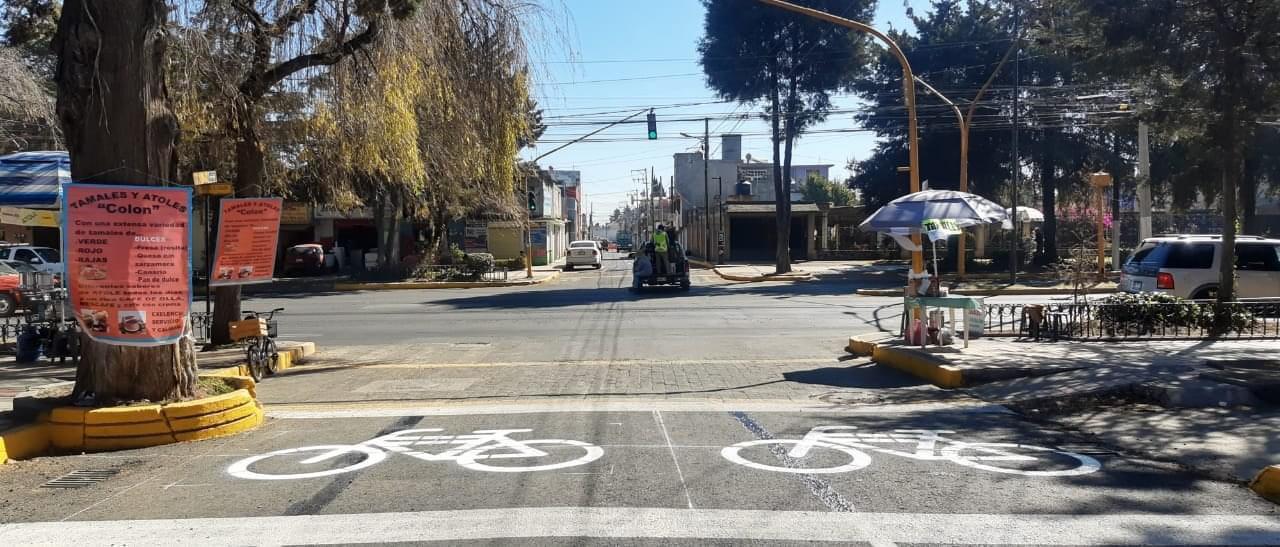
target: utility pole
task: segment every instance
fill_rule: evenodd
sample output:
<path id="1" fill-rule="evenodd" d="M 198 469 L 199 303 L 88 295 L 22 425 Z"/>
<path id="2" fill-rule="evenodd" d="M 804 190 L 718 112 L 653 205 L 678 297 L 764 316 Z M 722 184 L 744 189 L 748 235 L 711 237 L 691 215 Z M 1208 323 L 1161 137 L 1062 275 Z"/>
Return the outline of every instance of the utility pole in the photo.
<path id="1" fill-rule="evenodd" d="M 705 244 L 704 249 L 704 259 L 711 261 L 711 256 L 712 240 L 710 219 L 709 198 L 709 156 L 710 152 L 709 143 L 709 118 L 704 118 L 704 134 L 703 145 L 704 167 L 704 180 L 703 227 Z"/>
<path id="2" fill-rule="evenodd" d="M 756 0 L 762 3 L 780 8 L 872 35 L 885 44 L 902 68 L 904 104 L 908 115 L 908 128 L 909 188 L 912 194 L 920 191 L 920 175 L 918 141 L 918 126 L 916 112 L 916 103 L 915 80 L 909 61 L 900 47 L 886 34 L 866 24 L 787 2 L 783 0 Z M 912 251 L 912 273 L 922 272 L 924 268 L 923 263 L 923 255 L 921 251 Z M 920 233 L 913 233 L 911 238 L 914 245 L 920 248 L 922 240 Z"/>
<path id="3" fill-rule="evenodd" d="M 1138 163 L 1137 202 L 1139 217 L 1139 236 L 1140 240 L 1152 237 L 1152 202 L 1150 180 L 1149 133 L 1149 127 L 1145 121 L 1139 121 L 1138 132 Z"/>
<path id="4" fill-rule="evenodd" d="M 1015 45 L 1013 100 L 1013 122 L 1012 145 L 1013 164 L 1012 185 L 1012 217 L 1013 235 L 1010 248 L 1010 271 L 1011 281 L 1016 283 L 1019 263 L 1018 258 L 1018 245 L 1021 239 L 1020 224 L 1018 216 L 1018 188 L 1020 181 L 1019 127 L 1020 121 L 1019 103 L 1020 97 L 1020 24 L 1020 5 L 1015 1 L 1014 8 L 1014 29 Z"/>
<path id="5" fill-rule="evenodd" d="M 717 200 L 718 208 L 716 212 L 716 233 L 713 237 L 713 245 L 717 252 L 715 260 L 717 264 L 721 262 L 718 250 L 723 238 L 724 227 L 723 224 L 723 182 L 722 177 L 714 177 L 717 182 L 718 193 L 717 194 Z M 712 262 L 712 248 L 708 247 L 707 252 L 708 256 L 706 258 L 708 262 Z M 710 212 L 708 209 L 707 214 L 709 220 Z"/>

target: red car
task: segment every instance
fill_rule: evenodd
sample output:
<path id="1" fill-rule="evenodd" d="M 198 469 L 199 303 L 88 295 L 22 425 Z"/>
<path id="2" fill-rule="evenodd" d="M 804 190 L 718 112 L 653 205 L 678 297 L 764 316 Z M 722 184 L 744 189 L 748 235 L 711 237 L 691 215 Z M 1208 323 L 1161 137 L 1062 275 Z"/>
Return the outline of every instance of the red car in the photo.
<path id="1" fill-rule="evenodd" d="M 6 264 L 0 263 L 0 317 L 8 317 L 15 314 L 21 301 L 21 294 L 19 290 L 22 282 L 22 278 L 18 271 Z"/>
<path id="2" fill-rule="evenodd" d="M 323 247 L 319 244 L 302 244 L 289 247 L 285 254 L 283 269 L 286 275 L 316 275 L 324 272 L 324 263 L 325 257 Z"/>

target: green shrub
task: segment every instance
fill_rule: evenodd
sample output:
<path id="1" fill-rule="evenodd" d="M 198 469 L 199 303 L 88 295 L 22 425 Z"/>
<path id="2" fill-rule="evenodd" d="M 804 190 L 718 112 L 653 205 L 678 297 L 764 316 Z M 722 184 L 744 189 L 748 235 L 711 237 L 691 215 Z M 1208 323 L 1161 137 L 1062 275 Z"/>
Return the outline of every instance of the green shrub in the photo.
<path id="1" fill-rule="evenodd" d="M 1163 293 L 1146 292 L 1142 293 L 1120 293 L 1101 300 L 1096 317 L 1107 332 L 1131 332 L 1140 334 L 1171 328 L 1201 329 L 1213 333 L 1220 333 L 1246 330 L 1253 327 L 1256 320 L 1250 311 L 1238 304 L 1197 303 Z"/>
<path id="2" fill-rule="evenodd" d="M 471 253 L 465 255 L 464 260 L 468 274 L 474 279 L 480 279 L 486 273 L 493 272 L 495 265 L 495 260 L 492 254 L 486 253 Z"/>

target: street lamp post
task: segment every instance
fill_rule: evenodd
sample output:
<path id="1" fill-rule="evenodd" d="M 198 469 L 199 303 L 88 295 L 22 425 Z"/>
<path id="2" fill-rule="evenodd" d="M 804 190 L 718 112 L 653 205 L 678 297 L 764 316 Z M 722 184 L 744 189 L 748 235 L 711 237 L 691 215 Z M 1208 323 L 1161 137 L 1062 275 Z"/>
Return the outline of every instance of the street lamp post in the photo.
<path id="1" fill-rule="evenodd" d="M 904 100 L 908 113 L 909 168 L 910 180 L 910 192 L 914 193 L 920 191 L 920 178 L 915 90 L 915 78 L 905 54 L 897 44 L 888 36 L 869 25 L 817 10 L 797 5 L 781 0 L 757 0 L 763 3 L 869 34 L 883 42 L 902 67 L 903 75 Z M 912 254 L 912 272 L 918 274 L 923 270 L 923 258 L 920 250 L 914 250 Z M 921 236 L 918 232 L 911 235 L 912 242 L 917 249 L 921 248 Z"/>

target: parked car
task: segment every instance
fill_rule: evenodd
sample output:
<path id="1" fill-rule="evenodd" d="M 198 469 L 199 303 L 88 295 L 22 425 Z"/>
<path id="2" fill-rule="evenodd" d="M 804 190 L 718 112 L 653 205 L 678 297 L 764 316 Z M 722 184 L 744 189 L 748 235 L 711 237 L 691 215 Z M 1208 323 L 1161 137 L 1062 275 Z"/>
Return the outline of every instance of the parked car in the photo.
<path id="1" fill-rule="evenodd" d="M 0 260 L 10 260 L 29 264 L 39 270 L 47 273 L 62 274 L 63 270 L 60 253 L 56 250 L 48 247 L 42 247 L 22 244 L 0 246 Z"/>
<path id="2" fill-rule="evenodd" d="M 325 271 L 325 254 L 320 244 L 299 244 L 287 249 L 285 255 L 283 269 L 285 275 L 319 275 Z"/>
<path id="3" fill-rule="evenodd" d="M 565 271 L 572 271 L 576 266 L 592 266 L 597 269 L 602 268 L 602 251 L 597 241 L 588 240 L 572 241 L 569 246 L 569 251 L 566 260 Z"/>
<path id="4" fill-rule="evenodd" d="M 1158 291 L 1185 298 L 1200 299 L 1216 298 L 1219 280 L 1219 268 L 1223 257 L 1221 235 L 1168 235 L 1144 239 L 1123 267 L 1119 288 L 1127 292 Z M 1236 237 L 1235 251 L 1237 276 L 1236 291 L 1239 298 L 1280 297 L 1280 240 L 1244 235 Z"/>
<path id="5" fill-rule="evenodd" d="M 0 262 L 0 317 L 8 317 L 14 315 L 22 301 L 20 289 L 22 281 L 20 273 L 12 267 L 7 264 Z"/>

